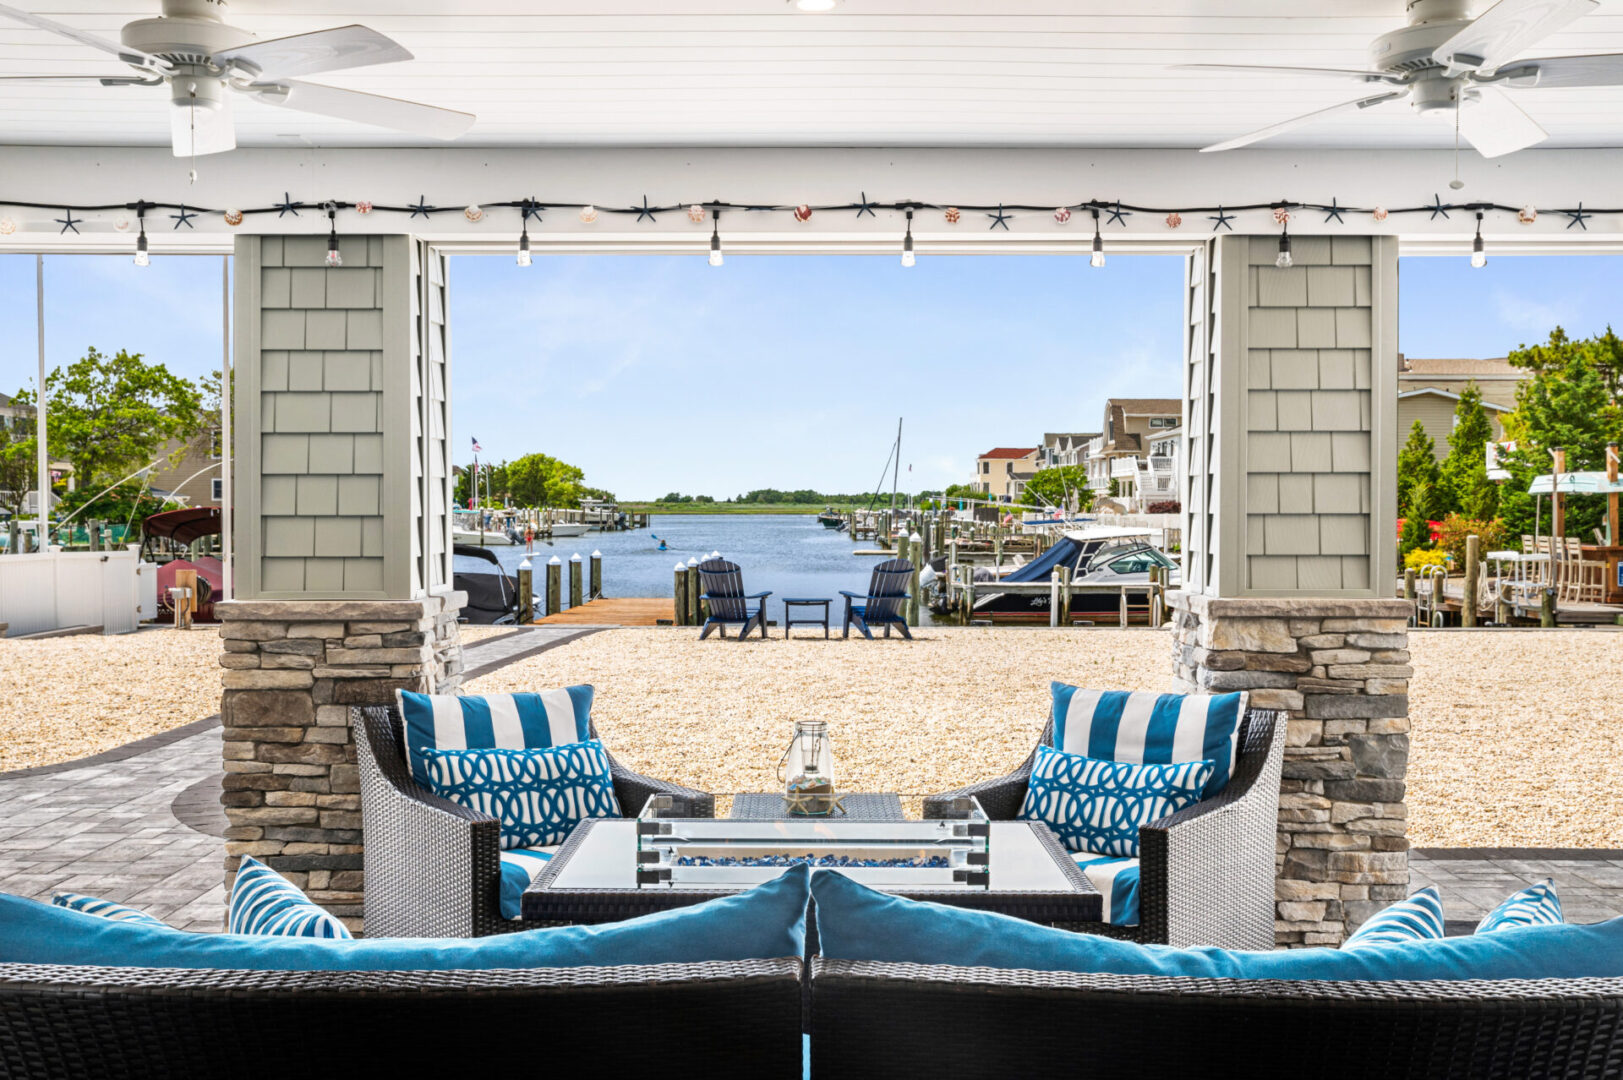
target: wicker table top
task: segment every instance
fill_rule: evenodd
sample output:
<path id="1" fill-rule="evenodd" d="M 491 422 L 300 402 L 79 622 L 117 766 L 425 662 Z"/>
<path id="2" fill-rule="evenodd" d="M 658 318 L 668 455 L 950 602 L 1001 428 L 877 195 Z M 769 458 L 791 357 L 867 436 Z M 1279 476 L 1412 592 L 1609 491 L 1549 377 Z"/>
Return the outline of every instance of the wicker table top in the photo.
<path id="1" fill-rule="evenodd" d="M 604 923 L 681 907 L 737 893 L 737 888 L 637 886 L 637 822 L 633 819 L 589 819 L 580 823 L 522 897 L 522 916 L 527 922 Z M 896 890 L 897 895 L 1010 915 L 1047 925 L 1127 937 L 1126 929 L 1102 924 L 1102 898 L 1045 824 L 1025 821 L 992 822 L 990 888 Z"/>
<path id="2" fill-rule="evenodd" d="M 905 820 L 900 797 L 895 793 L 877 793 L 861 792 L 844 794 L 841 798 L 845 812 L 827 816 L 826 820 L 838 820 L 884 822 Z M 791 815 L 786 811 L 782 797 L 775 793 L 745 793 L 733 796 L 729 818 L 740 820 L 777 820 L 814 821 L 826 818 L 805 815 Z"/>

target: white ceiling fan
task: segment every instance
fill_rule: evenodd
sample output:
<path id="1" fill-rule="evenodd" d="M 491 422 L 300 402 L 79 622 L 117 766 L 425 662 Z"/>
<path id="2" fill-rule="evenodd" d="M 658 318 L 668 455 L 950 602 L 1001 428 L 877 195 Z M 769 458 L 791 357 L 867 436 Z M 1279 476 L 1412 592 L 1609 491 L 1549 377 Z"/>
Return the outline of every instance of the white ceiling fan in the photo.
<path id="1" fill-rule="evenodd" d="M 122 27 L 120 43 L 0 3 L 0 15 L 71 39 L 113 55 L 136 70 L 135 74 L 66 76 L 7 76 L 0 81 L 98 83 L 105 86 L 169 86 L 172 142 L 176 157 L 212 154 L 233 149 L 236 143 L 230 105 L 235 92 L 271 105 L 445 139 L 455 138 L 475 123 L 475 115 L 404 100 L 300 81 L 299 76 L 412 59 L 411 53 L 391 39 L 367 27 L 355 25 L 266 40 L 225 24 L 218 14 L 224 0 L 162 0 L 163 17 L 133 21 Z"/>
<path id="2" fill-rule="evenodd" d="M 1470 0 L 1407 0 L 1408 25 L 1373 40 L 1368 70 L 1259 65 L 1209 64 L 1176 65 L 1181 69 L 1314 75 L 1379 85 L 1381 92 L 1296 117 L 1205 147 L 1202 151 L 1221 151 L 1249 145 L 1339 112 L 1361 110 L 1406 101 L 1415 112 L 1437 114 L 1457 123 L 1457 132 L 1485 157 L 1496 157 L 1537 144 L 1549 136 L 1505 91 L 1623 85 L 1623 54 L 1516 59 L 1519 53 L 1598 7 L 1598 0 L 1501 0 L 1478 18 L 1469 18 Z"/>

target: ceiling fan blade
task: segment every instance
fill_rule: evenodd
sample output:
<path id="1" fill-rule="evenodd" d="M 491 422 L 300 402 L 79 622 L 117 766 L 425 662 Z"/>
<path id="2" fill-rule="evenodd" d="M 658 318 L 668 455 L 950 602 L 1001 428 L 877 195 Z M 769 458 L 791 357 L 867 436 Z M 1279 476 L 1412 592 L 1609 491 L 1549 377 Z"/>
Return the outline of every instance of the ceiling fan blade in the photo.
<path id="1" fill-rule="evenodd" d="M 233 150 L 236 145 L 232 113 L 229 96 L 221 96 L 215 107 L 193 106 L 171 103 L 170 110 L 173 155 L 177 157 L 201 156 Z"/>
<path id="2" fill-rule="evenodd" d="M 1402 85 L 1408 81 L 1405 77 L 1386 72 L 1367 70 L 1298 66 L 1219 64 L 1179 64 L 1170 66 L 1174 70 L 1195 70 L 1263 74 L 1280 74 L 1285 73 L 1342 78 L 1365 82 L 1383 82 Z"/>
<path id="3" fill-rule="evenodd" d="M 1604 86 L 1623 85 L 1623 54 L 1597 54 L 1583 56 L 1536 58 L 1515 61 L 1498 72 L 1494 82 L 1517 89 Z"/>
<path id="4" fill-rule="evenodd" d="M 1548 137 L 1547 133 L 1503 92 L 1492 86 L 1478 87 L 1479 98 L 1473 102 L 1468 100 L 1459 116 L 1460 134 L 1486 159 L 1514 152 L 1539 143 Z"/>
<path id="5" fill-rule="evenodd" d="M 356 24 L 337 28 L 251 43 L 214 54 L 213 61 L 222 66 L 233 64 L 250 70 L 255 78 L 275 78 L 292 77 L 412 59 L 412 54 L 392 39 L 365 26 Z"/>
<path id="6" fill-rule="evenodd" d="M 1274 136 L 1307 124 L 1320 118 L 1343 111 L 1366 109 L 1405 96 L 1403 91 L 1394 91 L 1365 98 L 1345 102 L 1283 121 L 1222 142 L 1201 148 L 1201 152 L 1217 152 L 1242 147 Z"/>
<path id="7" fill-rule="evenodd" d="M 453 139 L 468 130 L 477 119 L 475 115 L 399 99 L 311 83 L 290 80 L 271 84 L 253 84 L 246 89 L 262 102 L 302 111 L 445 139 Z"/>
<path id="8" fill-rule="evenodd" d="M 78 75 L 52 75 L 48 76 L 0 76 L 0 82 L 51 82 L 58 83 L 114 86 L 135 85 L 148 86 L 161 85 L 163 81 L 160 77 Z"/>
<path id="9" fill-rule="evenodd" d="M 0 4 L 0 16 L 62 36 L 96 49 L 113 54 L 126 63 L 156 71 L 167 73 L 172 70 L 171 65 L 159 57 L 129 48 L 121 44 L 32 13 Z"/>
<path id="10" fill-rule="evenodd" d="M 1598 7 L 1598 0 L 1501 0 L 1442 44 L 1433 52 L 1433 60 L 1451 69 L 1450 74 L 1473 69 L 1490 72 L 1509 62 L 1520 52 Z"/>

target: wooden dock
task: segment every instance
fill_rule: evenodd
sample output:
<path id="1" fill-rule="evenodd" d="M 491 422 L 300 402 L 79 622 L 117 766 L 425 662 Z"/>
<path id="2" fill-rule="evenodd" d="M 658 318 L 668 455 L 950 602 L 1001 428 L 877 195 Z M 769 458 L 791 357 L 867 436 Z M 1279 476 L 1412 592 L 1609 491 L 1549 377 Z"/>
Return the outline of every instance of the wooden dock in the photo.
<path id="1" fill-rule="evenodd" d="M 598 598 L 556 614 L 535 619 L 536 625 L 654 626 L 664 622 L 669 624 L 674 622 L 674 603 L 672 599 L 646 598 Z"/>

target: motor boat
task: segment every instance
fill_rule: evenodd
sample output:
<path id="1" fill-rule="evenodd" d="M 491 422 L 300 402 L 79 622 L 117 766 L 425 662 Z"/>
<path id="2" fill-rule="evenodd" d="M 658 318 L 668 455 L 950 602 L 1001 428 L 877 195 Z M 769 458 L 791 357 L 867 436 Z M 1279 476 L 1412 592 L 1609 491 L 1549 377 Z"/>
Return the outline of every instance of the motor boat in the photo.
<path id="1" fill-rule="evenodd" d="M 485 625 L 506 625 L 516 623 L 519 609 L 518 581 L 503 568 L 497 556 L 486 548 L 474 545 L 454 544 L 452 553 L 456 558 L 453 568 L 453 585 L 455 589 L 466 593 L 468 599 L 460 614 L 470 623 Z M 475 560 L 488 566 L 475 564 Z"/>
<path id="2" fill-rule="evenodd" d="M 499 527 L 495 520 L 496 514 L 492 512 L 482 524 L 479 512 L 469 511 L 457 511 L 453 518 L 452 539 L 454 545 L 481 546 L 509 546 L 518 542 L 510 528 Z"/>
<path id="3" fill-rule="evenodd" d="M 1166 569 L 1169 587 L 1177 587 L 1181 581 L 1179 564 L 1154 544 L 1152 531 L 1140 528 L 1096 527 L 1064 533 L 1062 538 L 1038 557 L 998 579 L 1003 582 L 1020 583 L 1048 582 L 1054 568 L 1063 566 L 1071 569 L 1073 585 L 1147 585 L 1152 568 Z M 1051 599 L 1046 591 L 1038 596 L 997 593 L 978 598 L 974 608 L 976 616 L 1047 617 Z M 1072 595 L 1071 615 L 1085 618 L 1091 614 L 1115 617 L 1119 616 L 1119 594 L 1105 591 Z M 982 580 L 980 569 L 976 571 L 977 580 Z"/>
<path id="4" fill-rule="evenodd" d="M 587 533 L 590 527 L 586 524 L 576 523 L 555 522 L 548 527 L 552 538 L 578 537 Z"/>

